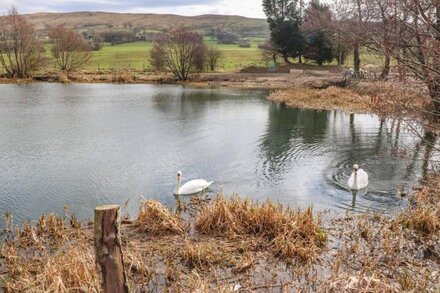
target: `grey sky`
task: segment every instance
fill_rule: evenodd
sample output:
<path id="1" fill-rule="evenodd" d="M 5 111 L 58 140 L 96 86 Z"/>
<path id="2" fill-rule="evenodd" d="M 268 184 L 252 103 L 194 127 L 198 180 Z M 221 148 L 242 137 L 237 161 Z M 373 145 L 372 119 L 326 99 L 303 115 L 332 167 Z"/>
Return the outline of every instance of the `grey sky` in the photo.
<path id="1" fill-rule="evenodd" d="M 127 12 L 140 13 L 168 13 L 186 15 L 215 14 L 238 15 L 263 18 L 264 16 L 261 4 L 262 0 L 121 0 L 24 0 L 0 0 L 0 13 L 5 14 L 8 9 L 14 4 L 21 13 L 48 12 L 89 11 Z"/>

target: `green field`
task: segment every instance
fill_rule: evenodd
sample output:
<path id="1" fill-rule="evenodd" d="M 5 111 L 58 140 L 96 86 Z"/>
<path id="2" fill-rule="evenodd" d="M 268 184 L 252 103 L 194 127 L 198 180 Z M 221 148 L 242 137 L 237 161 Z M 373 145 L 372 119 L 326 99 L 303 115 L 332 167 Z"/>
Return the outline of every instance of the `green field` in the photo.
<path id="1" fill-rule="evenodd" d="M 101 50 L 92 52 L 92 56 L 88 63 L 84 66 L 84 69 L 93 71 L 100 70 L 117 70 L 134 69 L 139 70 L 152 71 L 149 53 L 153 46 L 153 42 L 136 42 L 117 45 L 105 44 Z M 264 42 L 264 38 L 255 38 L 251 39 L 251 48 L 241 48 L 236 44 L 231 45 L 217 44 L 216 40 L 206 37 L 204 42 L 209 46 L 213 46 L 219 49 L 223 52 L 223 56 L 219 63 L 217 71 L 233 72 L 249 66 L 267 66 L 262 60 L 261 52 L 258 48 L 258 44 Z M 364 49 L 361 55 L 361 66 L 364 67 L 370 64 L 378 66 L 383 64 L 383 57 L 372 53 Z M 56 70 L 51 53 L 51 45 L 48 44 L 45 46 L 48 62 L 45 70 Z M 353 67 L 353 55 L 348 55 L 346 62 L 345 67 Z M 312 61 L 304 60 L 305 64 L 312 64 Z M 337 65 L 336 59 L 329 65 Z M 0 72 L 4 71 L 0 67 Z M 392 65 L 396 64 L 393 60 Z"/>
<path id="2" fill-rule="evenodd" d="M 149 53 L 153 46 L 152 42 L 137 42 L 118 45 L 114 45 L 106 44 L 101 50 L 93 52 L 91 59 L 85 67 L 85 69 L 93 70 L 100 69 L 136 69 L 151 70 Z M 231 45 L 217 44 L 215 40 L 206 37 L 205 41 L 208 46 L 213 46 L 219 49 L 223 52 L 223 57 L 220 62 L 219 66 L 219 70 L 232 71 L 237 70 L 250 65 L 263 65 L 261 58 L 261 54 L 257 44 L 265 40 L 261 38 L 253 38 L 251 44 L 251 48 L 241 48 L 237 45 Z"/>
<path id="3" fill-rule="evenodd" d="M 150 58 L 149 53 L 153 46 L 153 42 L 136 42 L 116 45 L 105 44 L 101 50 L 93 52 L 90 61 L 85 65 L 85 69 L 90 70 L 107 69 L 116 70 L 127 69 L 152 70 L 150 63 Z M 213 46 L 219 49 L 223 52 L 223 57 L 220 62 L 218 69 L 220 71 L 235 71 L 252 65 L 259 66 L 265 66 L 261 56 L 261 52 L 258 48 L 258 44 L 265 41 L 263 38 L 254 38 L 251 42 L 251 48 L 241 48 L 237 45 L 233 45 L 217 44 L 216 41 L 209 38 L 205 38 L 205 43 L 209 46 Z M 361 57 L 363 66 L 370 64 L 380 65 L 383 58 L 370 52 L 364 51 Z M 346 67 L 353 67 L 353 57 L 349 55 L 346 62 Z M 50 59 L 50 48 L 46 46 L 47 57 Z M 313 62 L 305 60 L 305 63 L 311 64 Z M 330 65 L 336 65 L 336 59 Z"/>

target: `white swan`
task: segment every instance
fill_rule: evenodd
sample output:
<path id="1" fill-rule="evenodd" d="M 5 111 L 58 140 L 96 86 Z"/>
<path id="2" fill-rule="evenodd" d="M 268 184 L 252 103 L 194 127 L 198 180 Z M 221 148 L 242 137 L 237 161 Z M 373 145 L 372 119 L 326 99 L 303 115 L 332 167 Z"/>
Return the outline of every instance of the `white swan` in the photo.
<path id="1" fill-rule="evenodd" d="M 206 180 L 200 179 L 192 180 L 186 183 L 182 186 L 179 185 L 181 185 L 181 181 L 182 173 L 180 170 L 178 173 L 177 171 L 177 183 L 176 188 L 174 192 L 175 195 L 185 195 L 197 193 L 202 191 L 208 188 L 213 182 L 214 181 L 208 182 Z"/>
<path id="2" fill-rule="evenodd" d="M 349 178 L 348 181 L 348 186 L 349 186 L 351 190 L 359 190 L 364 188 L 368 186 L 369 182 L 368 179 L 368 175 L 363 169 L 359 169 L 358 163 L 353 166 L 353 172 Z"/>

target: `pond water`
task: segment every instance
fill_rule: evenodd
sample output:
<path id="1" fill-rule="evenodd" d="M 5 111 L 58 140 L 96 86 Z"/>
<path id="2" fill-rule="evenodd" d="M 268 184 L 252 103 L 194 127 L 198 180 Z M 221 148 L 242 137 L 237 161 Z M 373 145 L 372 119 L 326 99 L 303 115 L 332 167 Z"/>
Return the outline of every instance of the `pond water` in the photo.
<path id="1" fill-rule="evenodd" d="M 209 192 L 214 193 L 221 191 L 229 196 L 234 193 L 260 200 L 269 198 L 295 208 L 313 205 L 316 210 L 331 209 L 340 212 L 347 210 L 362 212 L 368 209 L 390 213 L 402 208 L 402 201 L 396 190 L 403 186 L 410 187 L 421 176 L 423 147 L 398 121 L 382 121 L 375 115 L 348 114 L 343 112 L 289 109 L 266 100 L 267 91 L 219 89 L 202 89 L 179 86 L 152 85 L 76 84 L 67 85 L 36 83 L 27 85 L 0 85 L 0 214 L 10 210 L 17 221 L 37 218 L 41 213 L 53 211 L 61 214 L 65 204 L 80 217 L 91 217 L 96 204 L 127 204 L 129 212 L 135 215 L 140 197 L 155 198 L 170 206 L 176 202 L 173 193 L 176 181 L 176 171 L 183 170 L 183 180 L 202 178 L 216 181 Z M 354 196 L 345 185 L 354 163 L 359 163 L 370 175 L 369 189 Z M 401 153 L 401 147 L 411 151 L 404 158 L 389 153 Z"/>

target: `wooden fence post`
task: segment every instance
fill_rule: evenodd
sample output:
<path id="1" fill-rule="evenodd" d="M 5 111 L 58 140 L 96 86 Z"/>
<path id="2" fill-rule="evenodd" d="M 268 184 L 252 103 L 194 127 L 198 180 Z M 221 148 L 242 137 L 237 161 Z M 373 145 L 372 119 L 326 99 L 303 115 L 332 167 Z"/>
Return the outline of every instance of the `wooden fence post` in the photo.
<path id="1" fill-rule="evenodd" d="M 101 275 L 102 284 L 102 288 L 105 293 L 128 293 L 129 291 L 128 281 L 125 272 L 123 264 L 123 256 L 121 246 L 120 221 L 120 206 L 116 205 L 106 205 L 104 206 L 99 206 L 95 208 L 94 237 L 95 255 L 95 259 L 98 271 Z"/>

